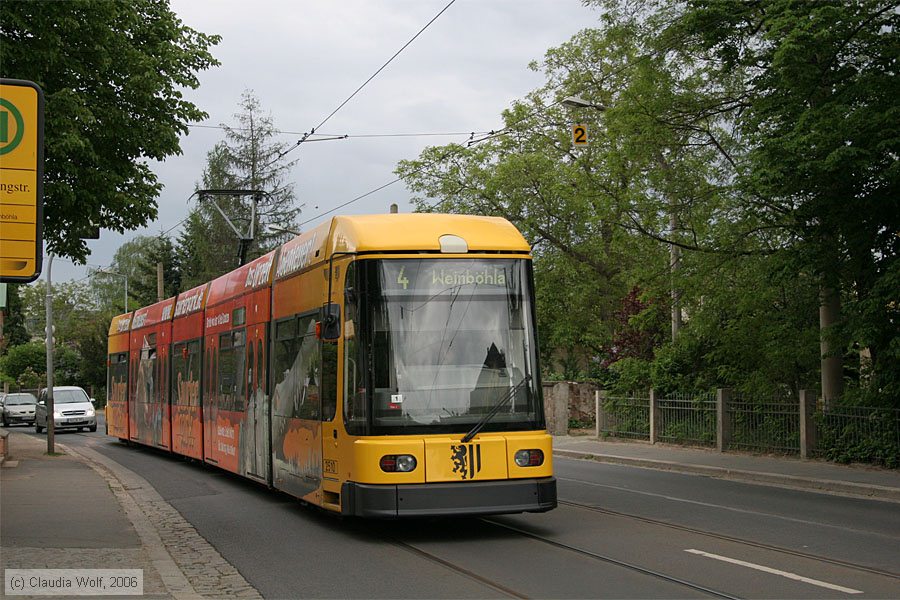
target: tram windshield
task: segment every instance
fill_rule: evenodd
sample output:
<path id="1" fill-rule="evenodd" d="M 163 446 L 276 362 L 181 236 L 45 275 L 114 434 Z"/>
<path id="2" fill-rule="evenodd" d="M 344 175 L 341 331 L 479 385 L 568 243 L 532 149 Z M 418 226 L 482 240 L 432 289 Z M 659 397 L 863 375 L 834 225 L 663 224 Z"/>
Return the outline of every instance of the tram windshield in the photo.
<path id="1" fill-rule="evenodd" d="M 544 428 L 543 411 L 536 383 L 536 348 L 528 263 L 524 260 L 498 259 L 429 259 L 369 261 L 366 276 L 368 326 L 370 422 L 374 433 L 466 432 L 499 403 L 503 406 L 488 422 L 483 431 Z"/>

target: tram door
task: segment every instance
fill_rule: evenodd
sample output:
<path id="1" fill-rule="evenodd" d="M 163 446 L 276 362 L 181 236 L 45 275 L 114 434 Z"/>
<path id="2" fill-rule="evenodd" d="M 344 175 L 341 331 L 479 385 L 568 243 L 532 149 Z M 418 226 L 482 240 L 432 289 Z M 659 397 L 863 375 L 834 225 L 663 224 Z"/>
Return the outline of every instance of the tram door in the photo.
<path id="1" fill-rule="evenodd" d="M 247 356 L 247 383 L 246 387 L 247 399 L 247 439 L 245 445 L 245 462 L 247 474 L 268 481 L 268 459 L 269 399 L 266 386 L 265 351 L 265 324 L 248 327 Z"/>
<path id="2" fill-rule="evenodd" d="M 355 349 L 356 305 L 355 274 L 355 263 L 345 260 L 334 265 L 333 286 L 334 290 L 343 290 L 344 306 L 342 316 L 341 343 L 337 340 L 321 340 L 321 351 L 322 443 L 324 503 L 336 503 L 341 489 L 340 475 L 342 466 L 339 460 L 341 441 L 341 436 L 346 434 L 341 422 L 341 418 L 337 416 L 339 368 L 339 363 L 344 362 L 343 371 L 344 385 L 339 388 L 347 388 L 347 377 L 351 377 L 350 388 L 356 390 L 356 383 L 352 380 L 358 375 L 355 362 L 351 359 L 348 364 L 339 358 L 344 355 L 340 350 L 350 345 Z M 337 301 L 339 295 L 332 298 Z"/>
<path id="3" fill-rule="evenodd" d="M 275 321 L 272 365 L 272 474 L 275 487 L 301 498 L 313 493 L 319 488 L 322 477 L 322 460 L 320 374 L 320 342 L 316 335 L 317 311 Z"/>

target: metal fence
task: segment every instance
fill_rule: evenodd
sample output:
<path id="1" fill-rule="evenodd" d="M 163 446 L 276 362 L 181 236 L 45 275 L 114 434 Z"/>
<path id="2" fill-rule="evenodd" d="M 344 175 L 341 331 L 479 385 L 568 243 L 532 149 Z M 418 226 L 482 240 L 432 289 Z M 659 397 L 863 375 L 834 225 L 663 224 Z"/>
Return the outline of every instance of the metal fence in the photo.
<path id="1" fill-rule="evenodd" d="M 730 438 L 727 445 L 729 449 L 747 450 L 761 452 L 787 454 L 800 454 L 800 407 L 798 402 L 794 401 L 763 402 L 750 399 L 738 399 L 729 401 L 727 406 L 730 426 Z"/>
<path id="2" fill-rule="evenodd" d="M 714 393 L 694 395 L 669 395 L 658 399 L 651 389 L 649 397 L 632 396 L 606 397 L 598 392 L 597 407 L 597 434 L 607 436 L 717 447 L 721 450 L 737 450 L 821 457 L 838 462 L 866 462 L 900 469 L 900 409 L 834 406 L 824 411 L 816 407 L 815 396 L 801 390 L 799 401 L 792 398 L 756 398 L 734 394 L 727 390 L 719 390 L 719 399 Z"/>
<path id="3" fill-rule="evenodd" d="M 717 430 L 716 423 L 717 418 L 715 394 L 678 394 L 657 400 L 658 419 L 657 432 L 657 439 L 662 442 L 708 446 L 715 446 Z"/>
<path id="4" fill-rule="evenodd" d="M 602 409 L 599 413 L 598 431 L 600 435 L 636 439 L 650 439 L 650 399 L 639 397 L 610 397 L 604 399 Z"/>
<path id="5" fill-rule="evenodd" d="M 841 462 L 870 462 L 894 468 L 900 467 L 900 409 L 836 406 L 816 415 L 817 437 L 816 454 L 830 460 Z"/>

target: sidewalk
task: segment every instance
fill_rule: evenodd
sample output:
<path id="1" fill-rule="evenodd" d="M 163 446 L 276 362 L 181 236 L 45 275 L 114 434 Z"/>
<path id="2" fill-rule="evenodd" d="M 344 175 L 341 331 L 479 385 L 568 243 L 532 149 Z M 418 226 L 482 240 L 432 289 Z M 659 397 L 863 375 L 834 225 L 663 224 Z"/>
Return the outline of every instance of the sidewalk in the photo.
<path id="1" fill-rule="evenodd" d="M 170 505 L 141 477 L 89 448 L 55 444 L 60 456 L 46 456 L 46 439 L 11 431 L 8 436 L 8 449 L 0 474 L 0 569 L 143 569 L 144 597 L 178 599 L 212 597 L 260 598 L 258 592 Z"/>
<path id="2" fill-rule="evenodd" d="M 554 436 L 553 443 L 555 456 L 572 458 L 730 479 L 746 482 L 781 486 L 900 502 L 900 471 L 861 465 L 843 465 L 822 461 L 782 456 L 762 456 L 733 453 L 720 453 L 713 449 L 693 448 L 636 441 L 616 441 L 600 440 L 592 436 Z"/>

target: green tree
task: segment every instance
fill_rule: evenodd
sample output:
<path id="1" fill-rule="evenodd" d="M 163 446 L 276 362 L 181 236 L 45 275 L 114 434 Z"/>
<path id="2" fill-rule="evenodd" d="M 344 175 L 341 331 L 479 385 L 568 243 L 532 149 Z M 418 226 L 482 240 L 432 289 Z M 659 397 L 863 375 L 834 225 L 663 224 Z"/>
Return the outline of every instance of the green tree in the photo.
<path id="1" fill-rule="evenodd" d="M 157 299 L 157 263 L 163 263 L 163 291 L 166 298 L 176 295 L 181 291 L 181 273 L 180 254 L 170 238 L 157 236 L 137 236 L 123 244 L 117 249 L 110 264 L 109 268 L 95 271 L 92 278 L 93 287 L 96 292 L 98 310 L 119 314 L 123 312 L 124 278 L 128 278 L 129 309 L 133 309 L 155 303 Z"/>
<path id="2" fill-rule="evenodd" d="M 814 278 L 820 299 L 823 394 L 827 402 L 838 399 L 847 376 L 873 398 L 896 403 L 900 395 L 900 316 L 897 306 L 900 207 L 898 154 L 900 150 L 900 124 L 896 104 L 900 86 L 895 67 L 900 53 L 900 17 L 895 2 L 872 0 L 851 3 L 832 1 L 808 3 L 777 0 L 739 4 L 715 0 L 694 0 L 667 11 L 670 23 L 659 43 L 689 56 L 703 58 L 706 78 L 739 72 L 745 77 L 745 94 L 736 122 L 750 152 L 737 184 L 746 196 L 760 200 L 748 205 L 753 215 L 741 215 L 789 240 L 779 250 L 801 275 Z M 843 357 L 854 357 L 859 368 L 841 372 Z"/>
<path id="3" fill-rule="evenodd" d="M 0 356 L 4 353 L 8 347 L 25 343 L 29 340 L 29 336 L 25 327 L 25 321 L 20 293 L 20 285 L 14 284 L 7 284 L 6 289 L 6 307 L 2 309 L 3 317 L 2 338 L 0 338 Z"/>
<path id="4" fill-rule="evenodd" d="M 18 385 L 24 388 L 31 388 L 46 384 L 46 345 L 42 342 L 32 342 L 11 348 L 5 356 L 0 359 L 0 372 L 8 379 L 15 380 Z M 55 347 L 54 358 L 54 385 L 81 385 L 78 370 L 79 355 L 76 350 L 64 345 Z M 35 376 L 39 378 L 39 382 L 35 382 Z"/>
<path id="5" fill-rule="evenodd" d="M 45 344 L 42 342 L 31 342 L 10 348 L 6 355 L 0 359 L 0 370 L 11 379 L 16 380 L 30 368 L 33 372 L 41 374 L 46 372 L 46 357 Z"/>
<path id="6" fill-rule="evenodd" d="M 177 295 L 181 290 L 181 276 L 180 257 L 171 239 L 167 237 L 147 237 L 141 240 L 142 247 L 138 249 L 124 245 L 115 254 L 123 259 L 126 253 L 132 253 L 134 267 L 132 271 L 134 279 L 129 281 L 130 287 L 130 296 L 137 301 L 139 306 L 144 306 L 158 302 L 158 280 L 157 263 L 163 263 L 163 297 L 167 298 Z"/>
<path id="7" fill-rule="evenodd" d="M 56 366 L 55 381 L 58 385 L 78 385 L 87 388 L 93 385 L 96 391 L 105 387 L 105 380 L 108 327 L 113 316 L 121 313 L 121 289 L 116 290 L 113 305 L 104 305 L 96 299 L 103 294 L 98 292 L 96 283 L 84 281 L 54 285 L 53 305 L 55 330 L 54 362 Z M 44 337 L 45 309 L 45 282 L 39 281 L 28 286 L 23 286 L 23 310 L 28 329 L 38 341 L 10 348 L 10 352 L 16 351 L 16 357 L 6 366 L 0 366 L 12 380 L 18 380 L 27 366 L 38 376 L 45 377 L 46 369 L 46 358 Z"/>
<path id="8" fill-rule="evenodd" d="M 169 8 L 168 0 L 36 2 L 10 0 L 0 3 L 0 43 L 2 47 L 4 76 L 35 81 L 42 89 L 46 98 L 44 199 L 47 207 L 43 231 L 49 252 L 83 261 L 88 248 L 82 239 L 94 225 L 120 232 L 143 226 L 157 215 L 156 199 L 162 187 L 147 163 L 180 153 L 179 136 L 188 132 L 187 125 L 208 116 L 183 97 L 182 89 L 199 87 L 196 73 L 218 64 L 208 50 L 221 39 L 186 27 Z"/>
<path id="9" fill-rule="evenodd" d="M 712 53 L 695 47 L 683 52 L 668 28 L 679 5 L 649 4 L 634 12 L 631 2 L 604 2 L 603 28 L 584 30 L 560 47 L 549 49 L 542 64 L 531 67 L 544 70 L 548 82 L 504 113 L 505 129 L 475 145 L 427 149 L 416 161 L 401 162 L 397 171 L 418 196 L 419 209 L 504 215 L 516 224 L 533 244 L 542 352 L 573 372 L 572 353 L 608 386 L 629 392 L 651 384 L 662 390 L 702 390 L 725 384 L 762 395 L 791 393 L 808 386 L 817 368 L 815 347 L 818 280 L 807 272 L 798 274 L 792 252 L 799 231 L 773 225 L 768 215 L 774 200 L 743 184 L 753 168 L 752 151 L 741 122 L 749 100 L 748 69 L 723 70 Z M 570 143 L 571 123 L 586 123 L 592 140 L 588 147 L 575 150 Z M 662 316 L 670 311 L 673 331 L 679 318 L 685 322 L 674 342 L 661 338 Z M 564 109 L 560 101 L 571 94 L 587 100 L 591 108 Z M 640 288 L 640 300 L 630 297 Z"/>
<path id="10" fill-rule="evenodd" d="M 249 89 L 242 94 L 239 112 L 234 115 L 236 126 L 223 124 L 226 137 L 209 151 L 202 179 L 202 189 L 231 189 L 254 190 L 265 192 L 257 198 L 254 239 L 247 252 L 248 261 L 264 254 L 290 237 L 283 232 L 297 230 L 296 220 L 300 213 L 292 185 L 286 181 L 290 170 L 296 163 L 283 157 L 291 145 L 275 140 L 276 131 L 272 115 L 263 112 L 259 100 Z M 180 252 L 185 274 L 185 287 L 196 285 L 225 273 L 238 265 L 239 247 L 238 237 L 212 203 L 216 203 L 242 234 L 249 229 L 253 199 L 248 196 L 216 196 L 200 200 L 190 216 L 179 239 Z"/>
<path id="11" fill-rule="evenodd" d="M 402 162 L 397 170 L 418 197 L 419 209 L 504 215 L 517 225 L 534 247 L 542 346 L 554 353 L 589 352 L 592 363 L 603 361 L 617 332 L 614 315 L 635 285 L 657 299 L 672 296 L 673 314 L 681 315 L 682 292 L 671 293 L 685 284 L 670 273 L 674 248 L 693 250 L 713 245 L 724 222 L 715 214 L 735 200 L 727 185 L 728 156 L 726 149 L 737 145 L 706 112 L 709 106 L 723 101 L 721 90 L 706 90 L 700 81 L 673 73 L 664 60 L 642 59 L 641 41 L 648 32 L 632 20 L 607 18 L 602 29 L 580 31 L 570 42 L 549 50 L 542 65 L 531 66 L 545 71 L 548 83 L 504 113 L 505 128 L 499 134 L 470 147 L 447 147 L 426 150 L 418 160 Z M 592 142 L 585 148 L 572 148 L 569 127 L 575 120 L 588 126 Z M 594 108 L 568 109 L 560 101 L 571 94 L 588 99 Z"/>
<path id="12" fill-rule="evenodd" d="M 89 391 L 93 387 L 95 396 L 99 400 L 106 397 L 103 391 L 106 387 L 108 337 L 109 323 L 117 312 L 96 312 L 96 317 L 77 332 L 72 341 L 77 352 L 77 362 L 75 366 L 77 385 L 82 386 Z"/>

